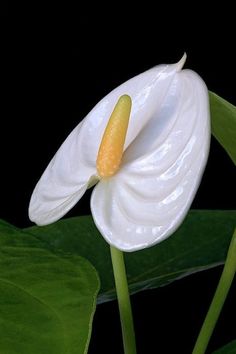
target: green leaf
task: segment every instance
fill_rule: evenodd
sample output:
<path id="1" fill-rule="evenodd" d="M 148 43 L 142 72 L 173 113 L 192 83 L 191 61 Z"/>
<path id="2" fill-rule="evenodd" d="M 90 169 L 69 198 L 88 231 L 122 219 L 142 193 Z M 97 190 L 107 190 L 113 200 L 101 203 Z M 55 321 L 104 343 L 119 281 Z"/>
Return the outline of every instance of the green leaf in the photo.
<path id="1" fill-rule="evenodd" d="M 96 271 L 88 261 L 75 255 L 70 256 L 65 254 L 56 255 L 47 249 L 47 244 L 33 236 L 6 223 L 0 221 L 0 334 L 0 352 L 6 354 L 40 354 L 44 353 L 57 354 L 83 354 L 87 353 L 91 330 L 91 324 L 95 308 L 96 298 L 99 286 L 99 282 Z"/>
<path id="2" fill-rule="evenodd" d="M 229 343 L 223 347 L 213 352 L 212 354 L 236 354 L 236 340 L 233 340 L 233 341 Z"/>
<path id="3" fill-rule="evenodd" d="M 236 211 L 204 211 L 197 210 L 190 211 L 183 224 L 171 237 L 157 245 L 148 249 L 131 253 L 125 254 L 127 269 L 127 273 L 131 292 L 134 293 L 145 289 L 154 288 L 165 285 L 177 279 L 198 271 L 210 268 L 223 263 L 224 262 L 227 251 L 234 229 L 236 221 Z M 115 292 L 112 269 L 110 258 L 109 247 L 97 230 L 91 216 L 83 216 L 74 218 L 61 220 L 59 222 L 46 226 L 41 227 L 33 226 L 27 231 L 48 242 L 49 246 L 56 252 L 68 252 L 88 258 L 98 271 L 101 281 L 101 290 L 98 299 L 99 303 L 111 300 L 115 298 Z"/>
<path id="4" fill-rule="evenodd" d="M 219 96 L 212 92 L 209 92 L 210 102 L 211 117 L 212 133 L 219 142 L 227 152 L 236 165 L 236 107 Z"/>

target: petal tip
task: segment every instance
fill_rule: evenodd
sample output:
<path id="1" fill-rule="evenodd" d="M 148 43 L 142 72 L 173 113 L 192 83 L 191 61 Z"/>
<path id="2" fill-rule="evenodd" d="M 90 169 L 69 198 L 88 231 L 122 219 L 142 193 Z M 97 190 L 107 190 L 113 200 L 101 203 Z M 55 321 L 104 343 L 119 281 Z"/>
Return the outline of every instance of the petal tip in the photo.
<path id="1" fill-rule="evenodd" d="M 187 55 L 185 51 L 184 53 L 180 60 L 178 60 L 180 61 L 176 63 L 176 70 L 177 72 L 181 71 L 181 70 L 183 67 L 186 61 L 187 57 Z"/>

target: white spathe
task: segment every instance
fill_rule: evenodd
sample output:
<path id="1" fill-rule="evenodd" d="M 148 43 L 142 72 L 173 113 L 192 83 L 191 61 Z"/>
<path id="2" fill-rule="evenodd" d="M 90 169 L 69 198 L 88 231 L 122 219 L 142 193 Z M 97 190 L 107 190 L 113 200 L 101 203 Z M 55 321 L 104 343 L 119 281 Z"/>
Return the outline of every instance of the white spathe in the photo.
<path id="1" fill-rule="evenodd" d="M 210 118 L 207 88 L 201 78 L 192 70 L 181 70 L 186 58 L 185 54 L 178 64 L 157 66 L 129 80 L 114 90 L 101 100 L 67 138 L 51 161 L 35 188 L 30 201 L 29 212 L 30 219 L 39 225 L 49 224 L 61 218 L 74 206 L 97 177 L 96 162 L 98 151 L 105 128 L 115 105 L 121 95 L 128 94 L 132 99 L 132 110 L 125 145 L 125 149 L 120 169 L 113 177 L 100 180 L 93 190 L 91 201 L 91 210 L 96 225 L 107 242 L 123 251 L 133 251 L 151 246 L 163 240 L 172 234 L 182 222 L 190 207 L 200 182 L 208 156 L 210 141 Z"/>

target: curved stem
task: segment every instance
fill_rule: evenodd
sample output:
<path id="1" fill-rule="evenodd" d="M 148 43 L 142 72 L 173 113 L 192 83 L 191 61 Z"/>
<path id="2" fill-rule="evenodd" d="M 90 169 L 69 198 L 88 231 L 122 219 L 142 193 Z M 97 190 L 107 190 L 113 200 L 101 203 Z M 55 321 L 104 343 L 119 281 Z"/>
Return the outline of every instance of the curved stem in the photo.
<path id="1" fill-rule="evenodd" d="M 235 229 L 229 248 L 224 268 L 213 299 L 200 332 L 198 337 L 194 348 L 192 354 L 204 354 L 208 344 L 217 321 L 223 306 L 226 298 L 234 277 L 236 270 L 236 229 Z"/>
<path id="2" fill-rule="evenodd" d="M 123 342 L 124 350 L 125 354 L 136 354 L 135 334 L 134 330 L 132 314 L 130 299 L 124 261 L 123 252 L 122 252 L 114 247 L 110 246 L 113 269 L 116 287 L 119 308 L 122 330 Z"/>

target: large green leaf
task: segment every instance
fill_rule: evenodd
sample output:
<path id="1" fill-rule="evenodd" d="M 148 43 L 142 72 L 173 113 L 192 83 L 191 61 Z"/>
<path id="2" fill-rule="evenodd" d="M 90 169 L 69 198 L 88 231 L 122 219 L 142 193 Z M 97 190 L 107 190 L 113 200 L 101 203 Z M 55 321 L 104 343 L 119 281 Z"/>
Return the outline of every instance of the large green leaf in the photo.
<path id="1" fill-rule="evenodd" d="M 219 142 L 227 152 L 236 165 L 236 107 L 225 100 L 219 96 L 212 92 L 209 92 L 210 100 L 211 117 L 212 133 Z"/>
<path id="2" fill-rule="evenodd" d="M 236 354 L 236 340 L 233 340 L 233 341 L 229 343 L 223 347 L 219 349 L 218 350 L 213 352 L 212 354 Z"/>
<path id="3" fill-rule="evenodd" d="M 133 293 L 144 289 L 162 286 L 186 275 L 218 265 L 224 262 L 229 243 L 231 239 L 236 222 L 236 211 L 200 211 L 195 210 L 190 212 L 181 227 L 170 238 L 155 246 L 145 250 L 126 254 L 127 273 L 131 292 Z M 102 288 L 99 295 L 98 302 L 108 301 L 114 298 L 115 294 L 112 269 L 109 251 L 109 247 L 97 230 L 91 216 L 84 216 L 69 219 L 65 219 L 51 225 L 40 227 L 34 226 L 28 229 L 28 232 L 32 233 L 42 240 L 47 241 L 52 249 L 56 252 L 68 252 L 72 254 L 87 257 L 97 270 L 100 276 Z"/>
<path id="4" fill-rule="evenodd" d="M 91 332 L 91 324 L 95 308 L 97 294 L 99 286 L 99 282 L 96 271 L 88 261 L 79 256 L 56 255 L 47 249 L 47 244 L 33 236 L 14 227 L 4 222 L 0 222 L 0 353 L 9 354 L 40 354 L 44 353 L 57 354 L 86 354 Z"/>

